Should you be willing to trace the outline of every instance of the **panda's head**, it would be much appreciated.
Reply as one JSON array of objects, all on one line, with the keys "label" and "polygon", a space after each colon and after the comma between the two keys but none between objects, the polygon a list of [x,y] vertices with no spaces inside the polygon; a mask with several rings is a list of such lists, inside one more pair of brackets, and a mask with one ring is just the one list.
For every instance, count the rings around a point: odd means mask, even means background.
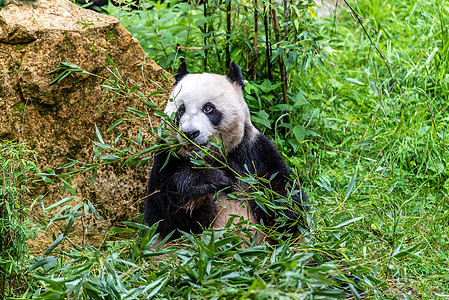
[{"label": "panda's head", "polygon": [[181,149],[180,154],[187,157],[195,147],[189,146],[189,140],[195,144],[207,147],[214,137],[219,136],[226,152],[230,152],[240,144],[244,137],[250,140],[258,133],[251,122],[248,107],[243,97],[243,79],[240,68],[236,63],[232,62],[227,75],[220,75],[207,73],[189,74],[184,61],[180,66],[175,77],[176,81],[165,110],[166,114],[175,116],[180,134],[176,138],[185,146]]}]

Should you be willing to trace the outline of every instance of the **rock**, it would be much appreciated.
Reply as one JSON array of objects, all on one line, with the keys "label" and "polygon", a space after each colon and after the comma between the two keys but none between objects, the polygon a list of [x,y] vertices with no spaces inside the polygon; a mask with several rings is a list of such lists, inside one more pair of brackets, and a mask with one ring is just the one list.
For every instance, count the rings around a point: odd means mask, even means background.
[{"label": "rock", "polygon": [[[119,24],[118,19],[81,8],[66,0],[10,1],[0,9],[0,139],[16,140],[25,143],[38,152],[39,166],[55,169],[69,162],[68,158],[87,163],[93,162],[92,140],[98,141],[93,124],[97,125],[105,140],[111,140],[120,133],[135,140],[140,127],[137,123],[124,123],[106,135],[107,128],[120,118],[128,106],[139,108],[140,101],[137,97],[114,94],[100,86],[112,74],[109,70],[119,74],[119,82],[123,87],[126,83],[130,86],[139,85],[138,89],[147,95],[162,88],[168,91],[172,83],[172,77],[145,55],[137,40]],[[110,228],[120,220],[139,214],[142,206],[146,183],[149,177],[149,166],[134,169],[122,168],[118,165],[109,165],[99,171],[93,184],[89,187],[90,174],[82,174],[73,178],[73,186],[77,192],[77,198],[68,204],[91,201],[102,216],[102,222],[94,222],[92,218],[83,220],[85,228],[79,225],[75,226],[71,238],[76,243],[88,243],[99,246]],[[59,72],[49,73],[59,67],[61,62],[76,64],[80,68],[95,75],[76,73],[55,84],[50,84]],[[67,196],[67,192],[62,193],[59,185],[40,187],[35,193],[46,192],[43,205],[47,206]],[[52,241],[47,231],[36,244],[30,243],[37,250],[46,248]],[[151,99],[158,106],[168,96],[165,92]],[[49,218],[49,214],[42,215],[41,205],[34,205],[34,215]],[[108,64],[106,53],[112,59],[114,66]],[[54,227],[55,235],[60,234],[60,228]],[[152,124],[157,126],[158,120],[152,117]],[[144,136],[148,137],[147,131],[143,130]]]},{"label": "rock", "polygon": [[337,15],[338,11],[342,8],[338,1],[334,0],[320,0],[315,2],[316,6],[315,9],[318,19],[322,19]]}]

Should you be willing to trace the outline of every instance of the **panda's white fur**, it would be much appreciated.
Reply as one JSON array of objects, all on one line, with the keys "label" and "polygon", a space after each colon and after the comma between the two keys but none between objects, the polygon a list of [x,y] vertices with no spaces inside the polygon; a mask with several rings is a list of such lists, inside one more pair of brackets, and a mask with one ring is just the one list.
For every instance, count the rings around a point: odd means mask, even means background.
[{"label": "panda's white fur", "polygon": [[[201,134],[197,137],[190,140],[199,145],[203,145],[207,143],[211,137],[221,132],[224,148],[228,151],[233,151],[242,140],[246,130],[247,138],[252,139],[258,134],[258,130],[252,124],[248,107],[243,97],[242,88],[237,84],[232,84],[226,76],[207,73],[201,74],[187,74],[176,84],[170,95],[169,101],[164,112],[169,115],[176,113],[183,103],[186,107],[186,111],[179,121],[180,131],[187,132],[194,130],[199,130]],[[203,106],[208,102],[212,102],[223,115],[222,120],[218,126],[213,126],[206,116],[202,111]],[[182,141],[185,140],[178,134],[178,139]]]},{"label": "panda's white fur", "polygon": [[[163,236],[176,229],[198,233],[209,227],[223,227],[231,215],[237,215],[256,223],[262,218],[264,225],[274,225],[276,212],[270,212],[261,208],[252,200],[245,197],[228,199],[226,193],[233,192],[244,194],[249,187],[238,178],[250,173],[260,178],[271,179],[269,183],[259,183],[261,189],[268,187],[278,195],[287,195],[286,186],[292,185],[298,193],[292,197],[297,206],[304,209],[305,193],[291,181],[289,171],[281,156],[269,140],[253,126],[248,107],[243,97],[243,79],[240,69],[235,63],[231,63],[229,71],[226,75],[208,74],[189,74],[184,62],[177,71],[176,81],[165,110],[165,114],[175,116],[178,131],[177,138],[183,146],[177,155],[172,155],[167,151],[161,151],[156,154],[150,177],[145,205],[144,222],[150,226],[160,221],[157,231]],[[221,139],[227,167],[211,160],[208,167],[198,168],[190,160],[202,147],[211,148],[210,140]],[[298,218],[298,213],[287,209],[284,213],[291,217],[292,222]]]}]

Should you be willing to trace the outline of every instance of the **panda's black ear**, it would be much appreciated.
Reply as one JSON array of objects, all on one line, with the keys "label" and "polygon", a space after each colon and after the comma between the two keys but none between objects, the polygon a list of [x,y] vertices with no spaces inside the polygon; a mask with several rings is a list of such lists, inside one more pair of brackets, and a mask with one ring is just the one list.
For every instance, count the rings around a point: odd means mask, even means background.
[{"label": "panda's black ear", "polygon": [[244,86],[243,78],[240,67],[234,62],[231,62],[229,67],[229,71],[227,72],[226,76],[230,81],[232,83],[238,84],[243,90]]},{"label": "panda's black ear", "polygon": [[185,76],[190,73],[187,71],[187,67],[184,59],[183,58],[181,65],[179,66],[175,76],[175,85]]}]

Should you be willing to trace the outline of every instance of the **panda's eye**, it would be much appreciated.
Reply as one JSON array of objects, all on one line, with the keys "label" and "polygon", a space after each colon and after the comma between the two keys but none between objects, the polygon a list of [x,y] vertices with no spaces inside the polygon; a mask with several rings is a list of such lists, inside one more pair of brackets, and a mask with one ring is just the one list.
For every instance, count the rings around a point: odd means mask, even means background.
[{"label": "panda's eye", "polygon": [[178,108],[178,112],[179,116],[182,116],[184,114],[185,110],[185,105],[183,104]]},{"label": "panda's eye", "polygon": [[207,114],[209,114],[213,112],[215,108],[215,106],[213,104],[209,103],[207,103],[203,108],[203,112]]}]

